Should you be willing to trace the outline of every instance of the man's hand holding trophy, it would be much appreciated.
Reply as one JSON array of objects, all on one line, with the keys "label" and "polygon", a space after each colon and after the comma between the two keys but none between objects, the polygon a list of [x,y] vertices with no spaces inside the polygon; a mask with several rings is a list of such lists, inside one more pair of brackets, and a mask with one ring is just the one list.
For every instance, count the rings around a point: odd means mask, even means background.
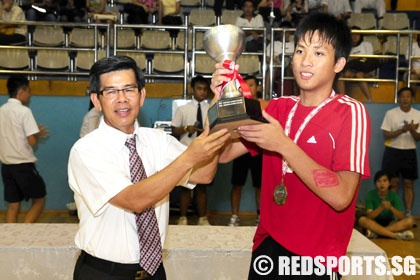
[{"label": "man's hand holding trophy", "polygon": [[258,100],[252,98],[248,85],[242,78],[235,66],[235,62],[245,48],[245,32],[240,28],[234,25],[220,25],[211,28],[204,34],[203,43],[206,53],[214,60],[219,63],[222,63],[224,67],[231,70],[230,74],[226,75],[232,80],[221,83],[221,93],[218,100],[208,109],[208,116],[210,132],[214,132],[224,128],[228,128],[233,138],[240,137],[236,131],[239,126],[244,125],[266,122],[266,120],[262,117],[260,104]]}]

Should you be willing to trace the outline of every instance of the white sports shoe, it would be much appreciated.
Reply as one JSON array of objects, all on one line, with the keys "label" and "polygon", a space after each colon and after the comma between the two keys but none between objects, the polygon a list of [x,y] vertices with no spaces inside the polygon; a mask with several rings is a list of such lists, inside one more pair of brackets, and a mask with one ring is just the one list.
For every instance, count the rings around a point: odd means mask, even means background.
[{"label": "white sports shoe", "polygon": [[406,231],[396,233],[398,234],[397,239],[402,240],[409,241],[414,239],[414,234],[410,230],[406,230]]},{"label": "white sports shoe", "polygon": [[378,238],[378,235],[370,230],[368,229],[366,229],[366,234],[365,236],[370,239],[373,239]]},{"label": "white sports shoe", "polygon": [[188,225],[188,221],[186,216],[181,216],[178,220],[178,225]]},{"label": "white sports shoe", "polygon": [[208,220],[207,217],[203,216],[204,217],[200,217],[198,220],[197,225],[202,226],[209,226],[211,225]]},{"label": "white sports shoe", "polygon": [[236,215],[232,215],[228,224],[228,226],[239,226],[240,224],[240,218]]}]

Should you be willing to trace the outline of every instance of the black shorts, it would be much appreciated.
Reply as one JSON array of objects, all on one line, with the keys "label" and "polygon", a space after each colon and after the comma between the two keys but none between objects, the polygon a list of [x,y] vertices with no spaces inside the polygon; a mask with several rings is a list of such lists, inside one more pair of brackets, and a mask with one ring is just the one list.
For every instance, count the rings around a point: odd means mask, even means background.
[{"label": "black shorts", "polygon": [[43,179],[39,174],[36,168],[34,163],[23,163],[21,164],[16,164],[10,165],[2,164],[2,175],[4,186],[4,198],[7,202],[12,203],[19,202],[23,200],[27,200],[31,198],[41,198],[46,196],[46,187],[45,183]]},{"label": "black shorts", "polygon": [[391,219],[374,219],[377,223],[384,227],[385,227],[392,223],[394,221]]},{"label": "black shorts", "polygon": [[249,169],[251,170],[252,180],[253,186],[259,188],[261,187],[262,169],[262,156],[261,154],[254,156],[252,156],[248,153],[236,159],[233,161],[232,172],[232,176],[231,181],[232,185],[238,185],[243,186],[246,181]]},{"label": "black shorts", "polygon": [[418,178],[418,169],[417,158],[415,149],[405,150],[398,149],[387,147],[385,147],[382,163],[382,169],[388,172],[391,178],[396,178],[401,176],[402,178],[407,179],[414,180]]}]

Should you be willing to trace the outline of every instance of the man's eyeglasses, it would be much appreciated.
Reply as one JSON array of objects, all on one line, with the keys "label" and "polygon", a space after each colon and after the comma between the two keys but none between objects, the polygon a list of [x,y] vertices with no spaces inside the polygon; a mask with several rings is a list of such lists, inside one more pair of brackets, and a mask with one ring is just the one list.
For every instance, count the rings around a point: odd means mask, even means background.
[{"label": "man's eyeglasses", "polygon": [[118,96],[119,92],[123,92],[126,97],[135,97],[138,95],[139,91],[138,87],[136,86],[129,86],[131,87],[122,88],[124,89],[109,88],[99,91],[99,95],[100,94],[104,96],[104,98],[111,99],[116,98],[114,97]]}]

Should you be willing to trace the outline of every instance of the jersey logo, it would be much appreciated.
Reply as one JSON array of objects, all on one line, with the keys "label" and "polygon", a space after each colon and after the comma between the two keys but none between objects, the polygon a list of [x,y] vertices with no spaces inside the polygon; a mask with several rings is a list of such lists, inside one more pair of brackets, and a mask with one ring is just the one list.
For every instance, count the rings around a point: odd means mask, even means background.
[{"label": "jersey logo", "polygon": [[307,141],[307,143],[311,143],[316,144],[317,142],[314,136],[311,136]]}]

